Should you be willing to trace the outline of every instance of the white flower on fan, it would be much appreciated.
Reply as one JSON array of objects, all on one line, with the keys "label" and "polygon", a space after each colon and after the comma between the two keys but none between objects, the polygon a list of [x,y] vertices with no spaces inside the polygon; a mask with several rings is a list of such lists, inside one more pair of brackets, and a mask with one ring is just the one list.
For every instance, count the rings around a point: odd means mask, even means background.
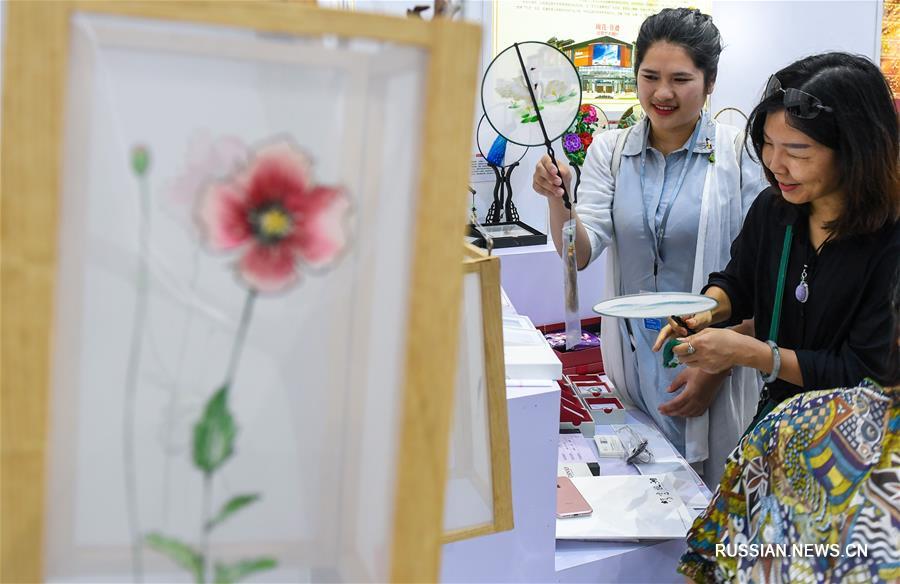
[{"label": "white flower on fan", "polygon": [[530,97],[527,86],[525,84],[523,77],[520,75],[512,79],[500,79],[497,81],[496,92],[502,97],[517,102],[521,101],[530,102]]},{"label": "white flower on fan", "polygon": [[542,94],[545,102],[555,101],[556,102],[562,102],[575,95],[574,87],[561,80],[550,80],[544,85]]}]

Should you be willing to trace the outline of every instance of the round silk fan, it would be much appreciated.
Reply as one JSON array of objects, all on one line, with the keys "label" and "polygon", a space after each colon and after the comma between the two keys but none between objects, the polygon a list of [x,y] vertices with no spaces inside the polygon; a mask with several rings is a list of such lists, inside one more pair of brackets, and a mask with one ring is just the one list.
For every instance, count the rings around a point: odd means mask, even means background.
[{"label": "round silk fan", "polygon": [[616,128],[623,129],[632,126],[639,122],[645,115],[643,110],[639,103],[633,105],[624,111],[619,120]]},{"label": "round silk fan", "polygon": [[732,107],[727,107],[720,110],[714,117],[715,120],[720,123],[741,129],[745,128],[748,121],[747,117],[740,109]]},{"label": "round silk fan", "polygon": [[509,143],[506,138],[497,133],[483,115],[477,126],[476,141],[477,148],[488,164],[503,168],[508,167],[521,160],[527,152],[527,147],[514,143]]},{"label": "round silk fan", "polygon": [[[545,146],[553,164],[558,166],[552,144],[572,125],[581,104],[581,89],[579,76],[572,61],[556,48],[545,43],[530,41],[512,45],[497,55],[487,68],[482,82],[481,97],[485,117],[496,132],[510,143],[526,146]],[[566,207],[572,209],[567,191],[562,197]]]},{"label": "round silk fan", "polygon": [[596,129],[594,132],[594,137],[609,129],[610,125],[609,119],[604,110],[600,106],[596,104],[592,104],[597,112],[598,120],[598,124]]},{"label": "round silk fan", "polygon": [[519,222],[519,215],[516,207],[512,200],[511,174],[529,149],[516,143],[509,143],[503,136],[498,134],[486,120],[486,116],[482,116],[477,128],[476,137],[476,143],[479,151],[495,174],[495,185],[493,191],[493,201],[485,217],[485,223],[490,224],[500,223],[502,219],[509,222]]}]

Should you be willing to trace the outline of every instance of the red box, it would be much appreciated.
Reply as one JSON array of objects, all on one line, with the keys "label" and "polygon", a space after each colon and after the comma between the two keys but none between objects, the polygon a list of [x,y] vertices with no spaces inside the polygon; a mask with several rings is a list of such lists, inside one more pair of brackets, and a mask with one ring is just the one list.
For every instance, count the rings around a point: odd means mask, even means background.
[{"label": "red box", "polygon": [[565,375],[565,379],[570,385],[591,386],[598,386],[603,385],[603,381],[599,374],[586,374],[578,375],[572,374],[574,375]]},{"label": "red box", "polygon": [[554,350],[556,355],[560,360],[562,364],[564,374],[577,374],[600,373],[604,372],[600,347],[593,347],[574,351],[563,352]]},{"label": "red box", "polygon": [[[555,354],[561,361],[564,374],[579,374],[604,373],[600,347],[590,347],[578,350],[565,352],[554,349]],[[601,318],[582,319],[582,330],[592,332],[599,335]],[[560,323],[545,325],[536,327],[544,333],[558,332],[565,330],[565,325]]]},{"label": "red box", "polygon": [[592,437],[594,433],[594,421],[590,411],[580,396],[577,395],[573,388],[563,381],[558,381],[561,392],[560,397],[560,429],[575,429],[579,430],[588,438]]},{"label": "red box", "polygon": [[625,409],[620,400],[615,397],[608,396],[592,397],[583,398],[584,403],[590,408],[591,414],[596,424],[619,424],[624,422],[624,413]]}]

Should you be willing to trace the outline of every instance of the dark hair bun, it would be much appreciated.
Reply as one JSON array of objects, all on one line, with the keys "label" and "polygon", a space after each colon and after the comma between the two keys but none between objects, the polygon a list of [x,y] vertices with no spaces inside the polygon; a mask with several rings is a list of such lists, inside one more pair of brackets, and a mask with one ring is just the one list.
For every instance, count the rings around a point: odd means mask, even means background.
[{"label": "dark hair bun", "polygon": [[703,71],[707,88],[714,83],[717,75],[719,58],[722,50],[721,36],[711,17],[694,8],[667,8],[647,18],[642,24],[636,42],[636,54],[634,69],[636,75],[647,52],[654,43],[662,41],[682,46],[688,53],[696,67]]}]

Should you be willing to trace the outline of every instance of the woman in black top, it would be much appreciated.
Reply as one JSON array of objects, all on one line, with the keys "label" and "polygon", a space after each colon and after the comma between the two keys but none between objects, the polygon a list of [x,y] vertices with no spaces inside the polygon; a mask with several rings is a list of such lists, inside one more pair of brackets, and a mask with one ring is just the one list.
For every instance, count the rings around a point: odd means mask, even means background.
[{"label": "woman in black top", "polygon": [[[807,390],[854,385],[867,376],[881,382],[892,337],[889,304],[890,279],[900,259],[900,182],[898,121],[890,88],[878,68],[866,59],[842,53],[828,53],[799,60],[771,77],[762,100],[751,115],[747,130],[771,186],[756,199],[731,250],[731,259],[724,271],[711,274],[704,293],[718,301],[717,309],[690,317],[683,323],[698,333],[694,334],[672,321],[661,331],[654,349],[659,350],[668,338],[678,337],[684,342],[673,349],[683,364],[716,373],[739,364],[761,370],[765,383],[761,403],[767,410],[788,397]],[[783,252],[787,256],[778,330],[770,329],[778,303],[776,290]],[[735,323],[753,317],[755,338],[710,325]],[[791,226],[791,240],[786,237],[787,226]]]}]

